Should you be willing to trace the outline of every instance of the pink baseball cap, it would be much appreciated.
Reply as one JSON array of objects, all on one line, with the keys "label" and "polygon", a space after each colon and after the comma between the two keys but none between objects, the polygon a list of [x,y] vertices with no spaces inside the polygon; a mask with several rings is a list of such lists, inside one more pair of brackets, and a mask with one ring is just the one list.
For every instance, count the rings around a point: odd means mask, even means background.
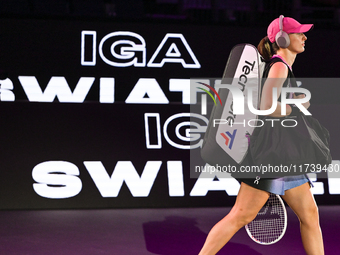
[{"label": "pink baseball cap", "polygon": [[[282,22],[283,26],[283,31],[287,33],[287,34],[292,33],[304,33],[310,30],[314,25],[312,24],[300,24],[299,22],[292,18],[288,17],[284,17]],[[277,33],[280,31],[279,18],[273,20],[268,27],[267,31],[267,35],[271,43],[275,42],[275,38]]]}]

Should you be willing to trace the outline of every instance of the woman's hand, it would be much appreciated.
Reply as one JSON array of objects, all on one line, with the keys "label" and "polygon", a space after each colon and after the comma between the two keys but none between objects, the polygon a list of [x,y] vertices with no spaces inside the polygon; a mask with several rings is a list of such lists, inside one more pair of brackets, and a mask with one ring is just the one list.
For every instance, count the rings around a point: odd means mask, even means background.
[{"label": "woman's hand", "polygon": [[[296,99],[306,98],[304,97],[307,95],[303,94],[297,95],[294,94],[293,98]],[[310,106],[310,102],[308,101],[304,103],[301,104],[306,108],[307,110]]]}]

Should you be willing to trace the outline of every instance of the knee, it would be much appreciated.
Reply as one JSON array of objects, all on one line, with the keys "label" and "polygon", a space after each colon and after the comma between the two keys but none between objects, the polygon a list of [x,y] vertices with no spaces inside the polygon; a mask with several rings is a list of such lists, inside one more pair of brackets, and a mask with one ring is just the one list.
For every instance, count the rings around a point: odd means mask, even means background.
[{"label": "knee", "polygon": [[298,216],[300,223],[310,225],[319,224],[319,213],[317,205],[312,205],[314,206],[310,206],[306,208],[305,207],[303,213]]},{"label": "knee", "polygon": [[233,211],[234,217],[234,223],[238,225],[240,227],[242,227],[249,223],[256,217],[257,213],[243,210],[241,209],[237,209]]}]

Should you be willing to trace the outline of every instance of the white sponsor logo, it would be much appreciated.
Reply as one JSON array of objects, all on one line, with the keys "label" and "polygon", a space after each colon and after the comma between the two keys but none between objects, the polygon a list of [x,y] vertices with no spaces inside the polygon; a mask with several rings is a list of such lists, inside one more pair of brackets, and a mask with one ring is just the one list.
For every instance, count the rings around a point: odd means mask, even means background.
[{"label": "white sponsor logo", "polygon": [[15,100],[15,96],[13,92],[12,91],[14,87],[13,86],[13,82],[8,78],[4,80],[0,80],[0,101],[13,101]]},{"label": "white sponsor logo", "polygon": [[[102,38],[98,46],[99,57],[107,64],[116,67],[126,67],[130,66],[141,67],[152,67],[161,68],[166,63],[179,63],[185,68],[200,68],[201,66],[185,38],[182,34],[174,33],[167,33],[155,51],[147,64],[146,63],[146,43],[144,38],[140,35],[136,33],[127,31],[117,31],[108,34]],[[81,32],[81,65],[86,66],[95,66],[97,62],[97,31],[84,31]]]},{"label": "white sponsor logo", "polygon": [[[102,197],[118,197],[124,182],[130,191],[133,197],[148,197],[151,191],[162,164],[162,161],[147,161],[141,174],[140,175],[131,161],[118,161],[111,176],[109,174],[101,161],[84,161],[83,163],[93,181]],[[37,195],[47,198],[54,199],[62,199],[76,196],[82,191],[82,182],[79,176],[80,174],[79,168],[74,163],[63,161],[47,161],[39,164],[32,169],[32,176],[34,181],[33,188]],[[240,186],[238,182],[233,178],[226,178],[225,173],[216,173],[216,175],[212,175],[208,172],[202,172],[200,176],[196,181],[189,195],[192,196],[206,196],[209,191],[224,191],[231,196],[236,196]],[[182,161],[167,161],[166,164],[168,184],[169,197],[181,197],[185,196],[183,169]],[[335,174],[328,173],[328,178],[329,194],[334,195],[340,194],[340,179]],[[321,195],[324,194],[324,182],[317,182],[316,174],[309,174],[314,184],[313,193]],[[340,160],[335,160],[332,164],[340,164]]]},{"label": "white sponsor logo", "polygon": [[[33,102],[53,102],[56,98],[61,103],[83,103],[96,80],[96,77],[80,77],[73,91],[72,91],[66,78],[62,76],[52,76],[46,86],[44,92],[41,88],[46,84],[39,84],[39,82],[35,76],[19,76],[18,79],[27,97],[28,101]],[[157,80],[154,78],[139,78],[137,82],[124,102],[128,104],[169,104],[169,101]],[[114,77],[101,77],[99,80],[99,103],[115,103],[115,85],[116,81]],[[197,99],[190,98],[190,79],[169,79],[169,92],[182,92],[182,104],[195,104]],[[15,96],[13,92],[13,82],[8,78],[5,80],[0,80],[0,101],[15,101]]]},{"label": "white sponsor logo", "polygon": [[[145,113],[144,117],[146,144],[147,149],[162,149],[162,142],[161,135],[162,131],[165,139],[170,145],[176,148],[181,149],[195,149],[201,147],[203,142],[202,136],[206,131],[208,124],[209,120],[205,117],[198,114],[192,113],[180,113],[170,116],[164,123],[163,129],[161,131],[160,117],[160,113]],[[150,126],[154,124],[155,133],[150,133]],[[168,134],[170,133],[170,125],[173,132],[174,130],[174,135],[172,136]],[[156,142],[152,143],[150,138],[153,137]],[[177,137],[177,141],[174,141],[171,137],[175,137]],[[180,128],[184,130],[183,132],[180,132]]]}]

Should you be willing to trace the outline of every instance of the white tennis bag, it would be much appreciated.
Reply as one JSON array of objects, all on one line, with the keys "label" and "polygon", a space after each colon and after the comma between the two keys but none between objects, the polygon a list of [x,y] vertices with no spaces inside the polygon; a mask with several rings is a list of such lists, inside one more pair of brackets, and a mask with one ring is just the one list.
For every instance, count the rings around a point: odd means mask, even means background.
[{"label": "white tennis bag", "polygon": [[218,92],[222,101],[222,107],[219,103],[213,107],[201,151],[201,155],[204,161],[212,166],[233,166],[248,165],[247,153],[248,151],[248,138],[253,132],[256,125],[257,115],[251,112],[248,106],[248,90],[252,92],[250,98],[255,109],[259,109],[261,90],[261,79],[265,64],[257,50],[253,45],[247,44],[241,44],[235,46],[231,51],[221,82],[222,87]]}]

